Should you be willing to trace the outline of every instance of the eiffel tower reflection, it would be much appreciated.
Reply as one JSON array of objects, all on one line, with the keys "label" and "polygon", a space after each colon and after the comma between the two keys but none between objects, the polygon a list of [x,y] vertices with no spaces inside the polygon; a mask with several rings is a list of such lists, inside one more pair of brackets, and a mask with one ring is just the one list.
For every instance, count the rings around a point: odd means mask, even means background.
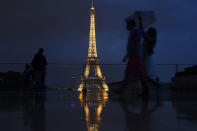
[{"label": "eiffel tower reflection", "polygon": [[[84,92],[80,92],[79,97],[79,101],[80,99],[81,106],[84,110],[86,122],[87,127],[88,131],[98,131],[101,121],[101,115],[102,111],[105,106],[106,101],[107,103],[108,98],[108,94],[107,92],[103,90],[99,90],[100,88],[98,87],[99,89],[89,90]],[[99,86],[98,84],[97,86]]]}]

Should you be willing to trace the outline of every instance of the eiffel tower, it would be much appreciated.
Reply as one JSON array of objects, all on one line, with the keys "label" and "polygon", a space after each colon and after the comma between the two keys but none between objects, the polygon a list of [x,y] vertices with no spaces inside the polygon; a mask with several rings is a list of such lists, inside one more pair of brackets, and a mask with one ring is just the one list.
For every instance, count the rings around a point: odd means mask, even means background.
[{"label": "eiffel tower", "polygon": [[[89,42],[88,57],[86,61],[86,65],[84,73],[84,76],[81,77],[81,83],[78,89],[78,91],[82,91],[85,86],[86,88],[86,84],[88,84],[88,85],[92,84],[101,85],[98,87],[102,87],[105,91],[108,91],[109,90],[107,84],[105,82],[105,76],[104,78],[102,74],[99,65],[99,63],[97,55],[96,42],[95,25],[95,10],[93,2],[92,1],[92,6],[90,10],[90,27]],[[93,68],[95,73],[95,78],[89,78],[90,68]]]}]

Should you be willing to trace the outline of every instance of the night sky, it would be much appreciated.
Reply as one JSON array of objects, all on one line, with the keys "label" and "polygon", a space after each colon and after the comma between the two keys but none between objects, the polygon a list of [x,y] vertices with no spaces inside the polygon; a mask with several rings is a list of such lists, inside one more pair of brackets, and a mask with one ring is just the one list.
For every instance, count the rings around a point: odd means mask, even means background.
[{"label": "night sky", "polygon": [[[34,54],[38,48],[43,47],[49,62],[80,63],[85,62],[88,52],[89,20],[89,16],[90,0],[10,0],[0,1],[0,62],[30,62]],[[124,19],[136,10],[152,10],[156,12],[157,23],[153,26],[157,28],[158,32],[158,41],[155,50],[155,63],[192,63],[190,64],[197,63],[197,44],[196,40],[197,34],[197,0],[95,0],[96,14],[96,24],[97,46],[99,59],[101,63],[121,63],[122,57],[125,55],[128,33],[125,27]]]}]

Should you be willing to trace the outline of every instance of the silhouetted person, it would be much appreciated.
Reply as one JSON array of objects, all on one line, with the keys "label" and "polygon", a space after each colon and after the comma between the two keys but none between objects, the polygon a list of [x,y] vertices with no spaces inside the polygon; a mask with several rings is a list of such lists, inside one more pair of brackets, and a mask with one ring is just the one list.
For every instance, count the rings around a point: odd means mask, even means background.
[{"label": "silhouetted person", "polygon": [[45,87],[45,83],[46,71],[47,62],[46,58],[43,54],[44,50],[43,48],[40,48],[38,52],[38,53],[35,54],[33,59],[32,62],[32,67],[34,71],[34,81],[36,86],[41,87]]},{"label": "silhouetted person", "polygon": [[126,62],[128,59],[127,66],[125,72],[124,81],[123,79],[123,84],[117,93],[122,94],[123,92],[126,88],[129,81],[138,80],[141,82],[143,89],[143,93],[141,94],[148,94],[147,86],[146,84],[146,80],[144,76],[144,72],[143,70],[141,56],[140,51],[141,45],[140,47],[141,39],[141,34],[140,30],[136,27],[136,22],[130,17],[126,19],[126,27],[129,32],[129,35],[127,47],[127,53],[125,57],[123,58],[123,62]]},{"label": "silhouetted person", "polygon": [[145,76],[146,76],[147,80],[151,82],[157,86],[159,86],[159,83],[155,80],[154,80],[150,77],[154,77],[155,75],[152,58],[153,53],[154,55],[154,50],[157,40],[157,32],[155,28],[151,27],[150,26],[146,32],[145,33],[144,28],[142,22],[142,20],[140,15],[140,13],[138,17],[139,21],[139,25],[143,38],[144,38],[142,46],[143,60],[143,64]]}]

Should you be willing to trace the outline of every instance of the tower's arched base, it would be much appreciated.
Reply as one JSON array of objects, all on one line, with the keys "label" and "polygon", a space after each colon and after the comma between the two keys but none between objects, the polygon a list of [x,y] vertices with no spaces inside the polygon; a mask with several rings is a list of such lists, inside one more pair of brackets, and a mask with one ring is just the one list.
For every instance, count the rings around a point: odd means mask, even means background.
[{"label": "tower's arched base", "polygon": [[[106,91],[110,90],[109,89],[105,81],[105,77],[102,76],[101,70],[99,66],[99,63],[97,58],[95,58],[91,57],[93,58],[88,58],[86,62],[85,73],[84,71],[84,76],[81,77],[81,84],[79,86],[78,91],[82,91],[84,87],[85,89],[86,85],[99,85],[98,89],[99,88],[104,89]],[[95,73],[95,77],[91,78],[89,77],[90,69],[91,68],[93,68]]]}]

